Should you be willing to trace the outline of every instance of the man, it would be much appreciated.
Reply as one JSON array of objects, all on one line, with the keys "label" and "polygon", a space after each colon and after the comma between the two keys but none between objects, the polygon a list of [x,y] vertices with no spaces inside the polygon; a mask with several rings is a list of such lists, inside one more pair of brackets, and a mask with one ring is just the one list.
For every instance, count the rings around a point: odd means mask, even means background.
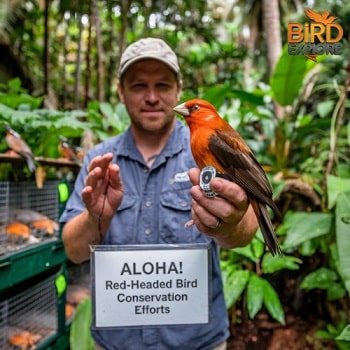
[{"label": "man", "polygon": [[[234,183],[218,178],[211,181],[211,188],[221,196],[208,199],[199,187],[199,172],[192,157],[189,144],[189,130],[175,116],[173,109],[179,101],[182,87],[177,57],[170,47],[161,39],[144,38],[127,47],[120,60],[118,91],[120,100],[126,106],[131,122],[129,129],[124,133],[106,140],[89,151],[84,160],[84,164],[77,178],[74,190],[60,221],[65,224],[63,231],[63,240],[67,255],[73,262],[80,263],[90,258],[89,245],[95,245],[208,243],[212,246],[210,319],[208,324],[193,325],[127,328],[108,330],[94,329],[92,333],[97,343],[104,349],[186,349],[224,349],[229,333],[219,265],[219,252],[217,244],[226,248],[246,245],[253,237],[258,226],[255,216],[243,190]],[[185,229],[184,224],[191,219],[195,224]]]}]

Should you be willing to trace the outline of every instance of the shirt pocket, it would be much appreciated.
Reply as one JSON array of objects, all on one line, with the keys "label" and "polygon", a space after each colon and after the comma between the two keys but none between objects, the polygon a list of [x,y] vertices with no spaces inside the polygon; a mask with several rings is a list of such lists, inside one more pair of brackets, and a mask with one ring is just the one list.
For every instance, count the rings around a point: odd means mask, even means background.
[{"label": "shirt pocket", "polygon": [[192,219],[191,210],[191,198],[190,193],[191,184],[187,182],[183,183],[176,183],[166,190],[162,191],[160,195],[159,218],[159,236],[162,243],[190,243],[203,241],[200,233],[194,225],[185,229],[184,224]]},{"label": "shirt pocket", "polygon": [[132,195],[124,194],[123,199],[117,211],[112,220],[105,242],[105,244],[134,244],[136,235],[135,234],[135,230],[136,226],[135,221],[135,217],[137,217],[137,202],[136,197]]}]

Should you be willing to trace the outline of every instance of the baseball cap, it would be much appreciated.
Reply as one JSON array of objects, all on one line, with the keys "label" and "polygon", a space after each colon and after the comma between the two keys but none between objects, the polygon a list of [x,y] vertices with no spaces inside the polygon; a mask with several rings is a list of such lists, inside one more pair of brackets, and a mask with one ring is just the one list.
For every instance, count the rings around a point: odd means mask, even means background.
[{"label": "baseball cap", "polygon": [[138,61],[146,59],[154,59],[162,62],[170,68],[176,73],[179,78],[180,74],[180,70],[177,57],[175,53],[162,39],[156,38],[143,38],[133,43],[127,47],[121,57],[119,69],[119,79],[131,65]]}]

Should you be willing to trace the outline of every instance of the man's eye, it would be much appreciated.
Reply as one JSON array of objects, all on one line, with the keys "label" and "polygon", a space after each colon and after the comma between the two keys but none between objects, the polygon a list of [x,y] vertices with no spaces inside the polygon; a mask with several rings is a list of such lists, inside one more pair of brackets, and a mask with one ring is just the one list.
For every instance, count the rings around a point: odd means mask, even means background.
[{"label": "man's eye", "polygon": [[165,83],[161,83],[163,84],[158,84],[158,87],[161,89],[169,89],[170,87],[170,85]]}]

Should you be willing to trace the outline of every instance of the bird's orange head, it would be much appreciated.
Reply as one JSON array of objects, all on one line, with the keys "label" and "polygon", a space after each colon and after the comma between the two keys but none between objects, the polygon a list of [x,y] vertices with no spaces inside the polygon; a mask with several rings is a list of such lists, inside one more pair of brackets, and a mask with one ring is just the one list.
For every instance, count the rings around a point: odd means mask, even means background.
[{"label": "bird's orange head", "polygon": [[175,107],[174,110],[183,116],[189,127],[190,131],[190,136],[191,150],[194,158],[199,168],[201,169],[206,166],[210,165],[215,167],[218,171],[222,172],[222,167],[218,162],[214,154],[209,150],[209,145],[213,137],[217,136],[217,132],[235,132],[232,127],[221,118],[212,104],[202,99],[193,99]]},{"label": "bird's orange head", "polygon": [[175,111],[184,117],[191,130],[202,126],[207,125],[206,126],[214,120],[218,121],[218,117],[221,121],[221,119],[217,112],[215,108],[212,104],[205,100],[196,98],[198,99],[193,99],[179,105],[174,108],[174,112]]},{"label": "bird's orange head", "polygon": [[209,137],[218,130],[223,131],[231,132],[235,132],[233,128],[219,115],[216,109],[212,104],[205,100],[196,98],[183,103],[175,107],[174,110],[175,111],[183,116],[190,129],[192,137],[196,134],[200,134],[202,139],[208,140]]}]

